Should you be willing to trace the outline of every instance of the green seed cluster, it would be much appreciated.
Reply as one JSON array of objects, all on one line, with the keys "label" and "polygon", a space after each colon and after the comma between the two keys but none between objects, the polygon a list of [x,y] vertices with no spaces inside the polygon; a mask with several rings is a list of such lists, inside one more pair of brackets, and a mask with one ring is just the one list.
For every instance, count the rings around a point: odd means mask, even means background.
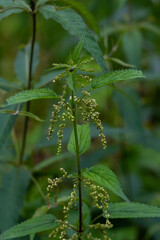
[{"label": "green seed cluster", "polygon": [[107,146],[107,142],[105,136],[103,132],[103,128],[102,123],[99,117],[100,113],[95,110],[95,109],[97,106],[96,100],[91,98],[90,95],[90,93],[86,91],[83,91],[82,94],[88,98],[82,98],[83,103],[84,103],[86,108],[84,109],[82,109],[82,114],[84,123],[86,123],[91,119],[96,126],[99,132],[99,136],[101,137],[101,140],[104,150]]},{"label": "green seed cluster", "polygon": [[[58,120],[60,121],[59,128],[58,132],[57,133],[58,138],[57,143],[58,147],[57,148],[57,154],[58,156],[61,152],[62,147],[63,131],[66,126],[65,122],[67,118],[71,120],[72,121],[74,121],[74,117],[73,117],[71,108],[68,102],[66,102],[64,96],[66,93],[66,85],[63,92],[63,93],[60,99],[60,100],[56,106],[55,104],[53,105],[54,111],[52,112],[52,116],[50,120],[50,125],[48,131],[48,139],[49,141],[52,137],[53,132],[54,134],[55,129],[55,125]],[[62,108],[64,112],[61,113],[61,112]]]},{"label": "green seed cluster", "polygon": [[[89,228],[92,229],[100,229],[102,233],[103,231],[103,236],[105,240],[109,240],[109,239],[106,234],[106,229],[108,229],[112,227],[112,225],[109,220],[109,215],[107,210],[108,208],[108,204],[109,196],[106,190],[102,187],[98,185],[97,185],[90,180],[86,179],[84,179],[84,187],[85,187],[89,188],[91,197],[92,197],[94,204],[98,209],[103,209],[104,211],[104,215],[106,219],[106,220],[105,224],[98,223],[89,225]],[[88,235],[88,239],[96,239],[98,238],[93,238],[92,234],[90,232]]]},{"label": "green seed cluster", "polygon": [[51,206],[51,192],[55,190],[54,189],[64,180],[62,179],[66,177],[70,178],[70,174],[69,176],[66,171],[62,168],[60,168],[60,170],[62,173],[63,174],[62,177],[56,178],[52,180],[51,178],[48,178],[48,182],[47,191],[46,199],[48,204],[48,208],[51,208],[52,204]]},{"label": "green seed cluster", "polygon": [[[71,225],[70,225],[68,221],[69,215],[70,212],[72,208],[74,203],[76,203],[77,197],[77,184],[74,184],[73,187],[73,191],[71,192],[70,199],[68,202],[66,206],[63,206],[63,210],[64,218],[63,220],[57,220],[57,221],[59,224],[59,226],[54,230],[53,231],[49,236],[49,237],[53,237],[54,240],[56,238],[58,234],[60,234],[59,239],[61,239],[65,240],[66,234],[66,229],[69,228],[71,229],[75,227]],[[77,237],[76,239],[77,235],[78,234],[72,234],[74,235],[70,238],[71,240],[78,239]]]}]

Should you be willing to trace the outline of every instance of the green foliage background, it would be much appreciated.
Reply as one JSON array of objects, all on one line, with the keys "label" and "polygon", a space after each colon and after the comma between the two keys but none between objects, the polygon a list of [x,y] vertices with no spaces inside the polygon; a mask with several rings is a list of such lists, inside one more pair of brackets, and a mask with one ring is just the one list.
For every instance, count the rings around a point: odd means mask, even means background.
[{"label": "green foliage background", "polygon": [[[91,125],[92,144],[86,154],[82,155],[82,168],[90,167],[94,164],[101,163],[111,168],[118,176],[126,196],[133,202],[140,202],[160,206],[160,118],[160,66],[160,17],[159,13],[160,5],[159,0],[118,0],[107,1],[103,0],[84,0],[79,2],[83,3],[92,15],[83,16],[89,27],[100,35],[99,44],[106,59],[107,67],[109,71],[126,68],[135,65],[137,69],[141,69],[147,78],[126,83],[117,83],[116,88],[106,87],[94,91],[94,96],[99,104],[98,109],[104,128],[104,132],[108,140],[108,146],[107,150],[102,150],[100,142],[97,136],[97,130]],[[59,168],[63,167],[69,172],[75,171],[76,167],[73,155],[66,153],[71,127],[67,128],[64,134],[63,153],[61,157],[56,157],[56,136],[50,141],[46,139],[52,104],[52,100],[38,100],[38,103],[33,101],[31,105],[31,112],[45,120],[42,124],[31,119],[27,141],[26,165],[32,170],[34,178],[29,182],[28,170],[24,167],[23,172],[18,172],[5,162],[16,164],[16,155],[19,150],[21,141],[21,134],[23,127],[23,116],[16,119],[14,115],[12,120],[16,122],[14,131],[4,144],[0,144],[0,164],[1,192],[8,191],[9,198],[13,199],[12,206],[7,207],[5,199],[0,198],[0,216],[0,227],[2,231],[15,224],[33,216],[38,209],[45,204],[42,193],[38,190],[41,186],[42,191],[46,192],[47,178],[59,176]],[[37,35],[36,40],[40,46],[39,63],[35,73],[33,81],[38,83],[42,75],[48,74],[47,70],[53,62],[66,62],[78,39],[74,36],[68,34],[60,25],[51,19],[47,20],[38,13],[37,26]],[[11,84],[18,83],[14,71],[14,64],[18,51],[30,41],[31,33],[31,18],[26,12],[22,14],[14,15],[0,22],[0,77],[9,80]],[[160,230],[160,219],[136,219],[111,220],[114,226],[110,233],[113,240],[133,240],[144,239],[159,240]],[[52,210],[54,214],[60,214],[61,207],[71,190],[71,182],[66,182],[60,190],[58,207]],[[16,188],[22,189],[21,174],[25,174],[25,185],[18,199],[24,199],[23,205],[14,196],[12,188],[16,191],[14,184],[17,180]],[[3,211],[14,215],[14,211],[20,212],[19,219],[4,224]],[[0,91],[0,101],[14,93],[13,88],[7,89],[3,87]],[[6,124],[6,132],[11,128],[7,115],[0,115],[0,125]],[[61,91],[61,82],[53,87],[51,82],[48,86],[57,93]],[[47,233],[36,235],[35,239],[47,239]],[[111,202],[121,200],[110,192]],[[12,170],[9,179],[6,175]],[[96,212],[92,212],[93,217]]]}]

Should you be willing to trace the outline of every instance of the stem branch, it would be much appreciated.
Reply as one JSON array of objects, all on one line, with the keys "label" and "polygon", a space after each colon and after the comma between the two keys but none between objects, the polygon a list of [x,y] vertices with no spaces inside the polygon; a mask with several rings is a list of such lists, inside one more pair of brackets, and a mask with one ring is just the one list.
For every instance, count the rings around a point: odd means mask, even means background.
[{"label": "stem branch", "polygon": [[78,172],[78,182],[79,198],[79,227],[78,231],[79,235],[79,240],[81,240],[81,236],[83,231],[82,228],[82,189],[81,184],[82,180],[81,175],[80,156],[79,149],[78,137],[77,128],[77,123],[76,110],[76,106],[74,100],[74,94],[72,90],[72,111],[74,118],[73,125],[74,129],[74,133],[76,149],[77,164]]}]

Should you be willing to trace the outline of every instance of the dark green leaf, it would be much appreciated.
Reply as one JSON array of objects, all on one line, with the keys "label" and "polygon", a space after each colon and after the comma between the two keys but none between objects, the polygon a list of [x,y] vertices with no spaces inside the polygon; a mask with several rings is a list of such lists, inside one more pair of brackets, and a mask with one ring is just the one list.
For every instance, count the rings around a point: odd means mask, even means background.
[{"label": "dark green leaf", "polygon": [[69,72],[67,75],[67,83],[70,89],[74,91],[75,90],[74,85],[74,75],[73,74]]},{"label": "dark green leaf", "polygon": [[37,121],[43,122],[44,120],[41,119],[37,116],[29,112],[24,111],[20,111],[8,110],[0,110],[0,113],[5,114],[18,115],[27,116]]},{"label": "dark green leaf", "polygon": [[0,77],[0,88],[4,90],[9,91],[13,89],[20,89],[20,86],[11,82],[8,81]]},{"label": "dark green leaf", "polygon": [[13,0],[0,0],[0,6],[2,6],[4,8],[14,8],[14,7],[23,9],[29,11],[30,11],[30,7],[26,1],[27,0],[15,0],[17,1]]},{"label": "dark green leaf", "polygon": [[38,0],[36,4],[36,8],[47,3],[49,0]]},{"label": "dark green leaf", "polygon": [[105,188],[106,189],[108,189],[126,201],[128,201],[128,199],[123,192],[117,177],[107,166],[101,165],[97,165],[92,167],[88,169],[87,169],[82,172],[83,177],[87,178],[93,181],[97,184]]},{"label": "dark green leaf", "polygon": [[13,238],[17,238],[35,233],[41,232],[47,230],[53,229],[57,227],[58,225],[58,223],[55,223],[56,218],[52,215],[50,214],[46,214],[44,215],[39,217],[35,217],[28,220],[24,222],[13,227],[5,232],[0,236],[0,240],[5,240]]},{"label": "dark green leaf", "polygon": [[2,183],[2,187],[0,191],[0,228],[2,232],[16,224],[17,222],[23,206],[24,195],[26,191],[29,181],[29,175],[27,171],[21,168],[14,168],[11,172],[5,173],[3,176]]},{"label": "dark green leaf", "polygon": [[[16,75],[16,76],[19,80],[24,86],[27,86],[28,79],[29,73],[29,66],[30,58],[31,44],[29,44],[20,50],[19,51],[16,58],[14,67]],[[39,48],[38,44],[35,44],[34,51],[33,61],[32,74],[34,74],[39,61],[38,59],[39,53]]]},{"label": "dark green leaf", "polygon": [[64,29],[68,31],[71,35],[75,35],[79,37],[79,38],[84,35],[85,35],[84,44],[84,48],[88,51],[89,51],[92,56],[94,57],[97,62],[101,67],[104,71],[107,71],[106,64],[103,57],[100,49],[93,34],[88,28],[84,22],[81,16],[77,14],[74,10],[70,9],[65,9],[56,11],[56,10],[53,6],[49,5],[44,6],[40,7],[39,11],[41,12],[46,19],[52,18],[53,19],[62,25]]},{"label": "dark green leaf", "polygon": [[[85,152],[89,148],[91,141],[90,131],[89,124],[84,124],[82,125],[77,125],[78,142],[79,144],[79,153],[81,154]],[[75,142],[74,129],[71,134],[70,139],[68,145],[68,150],[72,153],[76,154],[76,144]]]},{"label": "dark green leaf", "polygon": [[123,36],[122,40],[123,46],[124,51],[128,62],[134,65],[139,68],[140,66],[141,59],[142,45],[142,36],[140,32],[136,30],[134,30],[132,31],[126,32]]},{"label": "dark green leaf", "polygon": [[109,204],[108,213],[110,214],[110,218],[138,218],[155,217],[160,217],[160,208],[154,206],[138,203],[133,202],[129,203],[125,202],[121,202],[119,203],[111,203]]},{"label": "dark green leaf", "polygon": [[48,167],[52,164],[56,162],[61,161],[61,160],[70,156],[70,153],[66,152],[68,153],[64,153],[58,156],[54,156],[44,160],[38,164],[33,168],[33,171],[39,171],[43,169],[44,168]]},{"label": "dark green leaf", "polygon": [[11,8],[13,9],[9,9],[4,11],[5,10],[0,10],[0,21],[5,18],[13,14],[19,13],[23,12],[23,9]]},{"label": "dark green leaf", "polygon": [[7,104],[5,105],[3,105],[3,107],[19,103],[21,103],[33,100],[40,99],[48,99],[57,98],[57,96],[54,91],[50,90],[52,89],[44,88],[40,88],[42,89],[36,89],[26,90],[18,93],[13,96],[11,96],[11,97],[7,99]]},{"label": "dark green leaf", "polygon": [[[11,131],[17,117],[18,116],[14,116],[5,114],[2,115],[1,113],[0,118],[0,148],[2,148]],[[16,111],[17,106],[15,106],[13,107],[13,106],[10,108],[14,111]]]},{"label": "dark green leaf", "polygon": [[72,54],[72,58],[74,63],[76,64],[78,61],[83,48],[84,38],[85,38],[84,35],[75,47]]},{"label": "dark green leaf", "polygon": [[63,70],[59,69],[61,70],[55,70],[41,77],[40,81],[36,83],[35,83],[34,87],[36,88],[40,88],[45,86],[50,83],[52,83],[53,79],[57,76],[63,72]]},{"label": "dark green leaf", "polygon": [[124,67],[133,68],[136,66],[131,64],[130,64],[121,60],[122,59],[112,57],[108,57],[107,56],[106,61],[112,61]]},{"label": "dark green leaf", "polygon": [[141,28],[154,33],[159,36],[160,36],[160,28],[154,24],[153,24],[150,22],[143,22],[145,23],[140,23],[139,25]]},{"label": "dark green leaf", "polygon": [[85,6],[85,5],[80,2],[72,0],[73,1],[67,0],[61,0],[64,2],[68,4],[70,4],[68,5],[74,8],[74,9],[80,13],[80,15],[84,16],[86,20],[87,20],[89,24],[98,35],[100,35],[99,30],[99,28],[97,22],[92,14],[88,10]]},{"label": "dark green leaf", "polygon": [[98,88],[104,86],[104,85],[113,83],[119,81],[124,81],[133,79],[138,78],[143,78],[144,76],[140,70],[128,69],[124,70],[119,70],[108,73],[106,73],[95,78],[92,81],[91,87],[94,88]]}]

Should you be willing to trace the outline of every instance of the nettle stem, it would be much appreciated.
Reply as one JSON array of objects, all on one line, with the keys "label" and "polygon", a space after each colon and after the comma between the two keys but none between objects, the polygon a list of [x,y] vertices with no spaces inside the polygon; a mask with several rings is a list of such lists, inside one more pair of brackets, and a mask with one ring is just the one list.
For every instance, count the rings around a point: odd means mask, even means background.
[{"label": "nettle stem", "polygon": [[72,90],[72,111],[74,118],[73,125],[74,129],[74,133],[76,149],[77,164],[78,172],[78,182],[79,198],[79,230],[78,228],[79,236],[79,240],[81,240],[81,236],[83,231],[82,228],[82,189],[81,182],[82,184],[81,169],[80,160],[79,145],[78,141],[77,124],[76,107],[76,105],[74,101],[74,94]]},{"label": "nettle stem", "polygon": [[[34,50],[36,34],[36,21],[35,4],[35,0],[30,0],[30,6],[32,10],[32,20],[33,24],[32,33],[31,52],[30,53],[29,68],[28,81],[27,86],[27,90],[30,90],[31,88],[32,77],[33,61]],[[28,127],[29,118],[27,116],[25,117],[23,133],[22,144],[20,155],[19,161],[19,165],[21,165],[22,161],[23,161],[26,144],[26,140]],[[30,101],[28,101],[26,107],[26,111],[29,112],[30,110]]]}]

